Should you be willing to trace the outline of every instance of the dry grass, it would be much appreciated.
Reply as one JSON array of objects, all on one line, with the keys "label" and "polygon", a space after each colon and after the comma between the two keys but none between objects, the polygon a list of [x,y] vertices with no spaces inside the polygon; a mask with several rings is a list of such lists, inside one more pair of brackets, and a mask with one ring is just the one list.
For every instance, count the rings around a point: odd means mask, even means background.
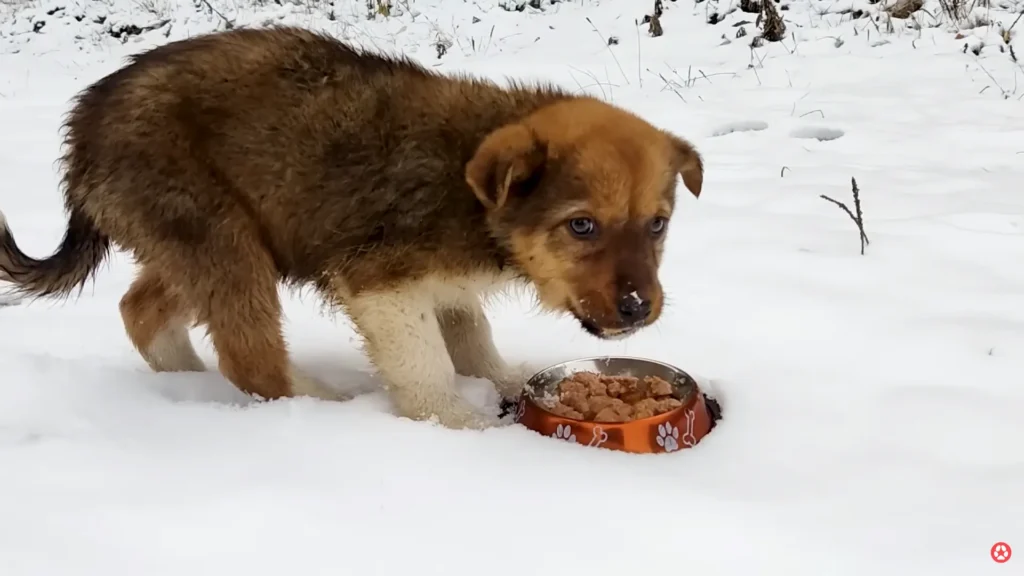
[{"label": "dry grass", "polygon": [[961,22],[967,18],[973,7],[973,1],[969,8],[965,0],[938,0],[943,13],[953,22]]}]

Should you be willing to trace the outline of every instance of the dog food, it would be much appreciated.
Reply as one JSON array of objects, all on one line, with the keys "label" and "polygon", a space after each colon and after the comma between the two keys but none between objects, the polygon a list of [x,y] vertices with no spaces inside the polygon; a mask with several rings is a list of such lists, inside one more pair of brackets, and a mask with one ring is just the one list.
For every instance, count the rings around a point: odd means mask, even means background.
[{"label": "dog food", "polygon": [[556,394],[541,401],[545,408],[562,417],[600,422],[626,422],[665,413],[681,406],[683,402],[672,396],[673,388],[669,382],[656,376],[640,378],[629,376],[610,376],[589,372],[579,372],[561,381],[556,388]]}]

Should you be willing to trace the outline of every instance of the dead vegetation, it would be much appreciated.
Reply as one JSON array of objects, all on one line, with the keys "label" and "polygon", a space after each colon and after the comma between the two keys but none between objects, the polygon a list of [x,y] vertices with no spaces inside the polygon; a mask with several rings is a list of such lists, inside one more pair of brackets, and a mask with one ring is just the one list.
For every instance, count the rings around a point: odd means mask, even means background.
[{"label": "dead vegetation", "polygon": [[661,18],[664,12],[664,6],[662,0],[655,0],[653,10],[651,14],[645,14],[640,23],[648,25],[648,34],[653,37],[659,37],[664,34],[664,30],[661,24]]},{"label": "dead vegetation", "polygon": [[758,18],[757,24],[761,26],[761,37],[770,42],[777,42],[786,37],[786,26],[777,8],[772,0],[764,0],[761,2],[762,10]]},{"label": "dead vegetation", "polygon": [[[967,19],[967,17],[971,10],[967,9],[967,3],[963,0],[938,0],[938,1],[943,13],[953,22],[960,22]],[[973,9],[973,2],[971,7]]]},{"label": "dead vegetation", "polygon": [[845,203],[834,199],[826,195],[820,195],[821,198],[835,205],[843,210],[853,221],[856,225],[859,233],[860,243],[860,254],[864,256],[866,246],[870,243],[864,229],[864,225],[860,199],[860,191],[855,178],[851,177],[852,190],[852,194],[854,202],[854,208],[853,212]]},{"label": "dead vegetation", "polygon": [[[751,67],[757,68],[772,49],[758,50],[773,42],[795,55],[801,42],[815,39],[806,32],[808,27],[826,29],[851,20],[863,21],[853,25],[852,36],[865,36],[868,46],[879,46],[908,31],[917,36],[911,42],[916,49],[923,37],[922,29],[945,27],[963,41],[963,53],[981,56],[986,47],[1006,54],[1015,66],[1020,66],[1015,40],[1024,9],[1024,0],[852,0],[846,3],[828,0],[691,0],[650,0],[638,3],[635,35],[655,38],[672,37],[675,17],[690,18],[694,9],[703,10],[707,24],[730,26],[721,35],[721,45],[741,39],[751,47]],[[92,0],[91,5],[106,9],[92,10],[84,0],[47,0],[48,11],[39,10],[40,0],[0,0],[0,6],[23,4],[37,6],[29,12],[30,32],[47,33],[55,18],[71,17],[92,22],[90,38],[112,37],[124,43],[135,37],[155,32],[169,38],[182,30],[178,22],[191,19],[190,10],[211,20],[218,29],[275,24],[278,20],[269,17],[253,22],[253,7],[298,7],[312,16],[338,22],[342,38],[366,37],[375,45],[377,38],[358,30],[360,21],[374,21],[411,16],[412,20],[431,23],[430,49],[441,59],[454,49],[466,54],[486,50],[503,38],[491,24],[483,37],[459,31],[464,24],[437,22],[417,10],[417,0],[128,0],[137,9],[127,18],[113,17],[112,7],[123,0]],[[489,0],[485,3],[513,13],[535,14],[560,10],[559,6],[582,5],[591,0]],[[602,37],[613,59],[621,49],[615,47],[624,40],[615,34]],[[838,50],[849,43],[849,36],[837,34],[826,36]],[[788,12],[793,2],[809,4],[810,9]],[[487,18],[485,10],[472,18],[472,26]],[[643,70],[640,53],[637,49],[637,70]],[[21,8],[8,8],[8,12],[17,13]],[[1006,16],[1016,6],[1017,13]],[[621,74],[623,66],[615,60]]]},{"label": "dead vegetation", "polygon": [[912,14],[923,8],[924,4],[923,0],[897,0],[884,8],[885,12],[893,18],[904,19],[910,18]]}]

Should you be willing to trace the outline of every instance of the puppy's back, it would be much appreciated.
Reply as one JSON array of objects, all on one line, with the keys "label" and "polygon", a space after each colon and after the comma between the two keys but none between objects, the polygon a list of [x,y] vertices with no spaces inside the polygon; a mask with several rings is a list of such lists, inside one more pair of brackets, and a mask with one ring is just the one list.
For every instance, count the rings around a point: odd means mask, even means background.
[{"label": "puppy's back", "polygon": [[465,184],[464,167],[483,137],[493,130],[565,95],[549,88],[501,88],[489,82],[439,75],[404,58],[361,51],[334,39],[298,28],[229,31],[165,45],[135,57],[129,65],[84,90],[68,121],[67,195],[121,246],[142,251],[154,239],[198,246],[220,218],[246,216],[256,225],[284,275],[308,280],[361,246],[379,241],[381,225],[389,231],[387,242],[397,245],[445,246],[474,261],[490,259],[491,243],[483,227],[482,209]]}]

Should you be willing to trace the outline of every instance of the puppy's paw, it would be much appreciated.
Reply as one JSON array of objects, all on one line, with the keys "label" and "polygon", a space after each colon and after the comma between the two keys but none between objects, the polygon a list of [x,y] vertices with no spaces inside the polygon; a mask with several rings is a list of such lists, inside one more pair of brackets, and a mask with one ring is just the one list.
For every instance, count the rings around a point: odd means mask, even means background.
[{"label": "puppy's paw", "polygon": [[415,407],[411,406],[399,407],[400,414],[414,420],[434,422],[451,429],[470,429],[481,430],[501,425],[500,420],[496,417],[485,413],[475,406],[460,397],[446,397],[442,399],[435,399],[430,402],[417,402]]},{"label": "puppy's paw", "polygon": [[537,371],[529,365],[525,363],[508,366],[501,374],[491,379],[495,386],[496,390],[503,400],[516,400],[520,395],[526,383]]},{"label": "puppy's paw", "polygon": [[444,414],[435,415],[430,419],[448,428],[455,429],[461,429],[482,430],[501,426],[502,422],[499,418],[483,412],[467,404],[466,408]]},{"label": "puppy's paw", "polygon": [[306,396],[323,400],[342,402],[353,399],[353,395],[339,391],[329,386],[318,379],[303,372],[293,365],[289,366],[289,377],[291,384],[291,390],[293,397]]}]

